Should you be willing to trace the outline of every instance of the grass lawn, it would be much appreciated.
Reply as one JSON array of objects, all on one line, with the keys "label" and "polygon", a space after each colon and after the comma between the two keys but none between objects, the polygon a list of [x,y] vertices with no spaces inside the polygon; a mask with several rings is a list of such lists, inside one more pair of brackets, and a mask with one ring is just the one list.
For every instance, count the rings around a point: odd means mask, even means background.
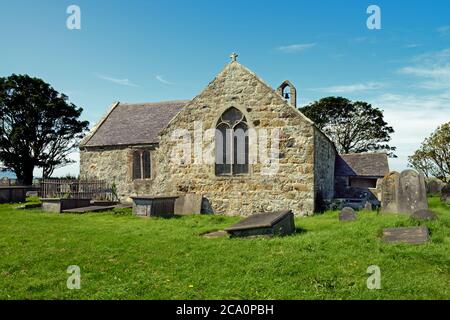
[{"label": "grass lawn", "polygon": [[[360,212],[358,222],[338,223],[336,211],[312,217],[295,219],[299,231],[296,235],[282,238],[236,239],[206,239],[198,236],[204,232],[221,229],[240,219],[235,217],[211,216],[194,216],[170,219],[147,219],[133,217],[127,210],[97,214],[77,215],[46,214],[36,210],[18,211],[11,205],[0,205],[0,299],[450,299],[450,208],[440,203],[439,198],[430,198],[430,206],[439,216],[439,221],[422,223],[428,226],[431,232],[431,241],[425,245],[385,244],[378,240],[383,228],[420,225],[405,216],[391,215],[380,216],[370,212]],[[370,290],[366,288],[367,269],[371,264],[381,267],[382,290]],[[81,290],[67,290],[66,283],[68,276],[66,270],[69,265],[78,265],[81,269]]]}]

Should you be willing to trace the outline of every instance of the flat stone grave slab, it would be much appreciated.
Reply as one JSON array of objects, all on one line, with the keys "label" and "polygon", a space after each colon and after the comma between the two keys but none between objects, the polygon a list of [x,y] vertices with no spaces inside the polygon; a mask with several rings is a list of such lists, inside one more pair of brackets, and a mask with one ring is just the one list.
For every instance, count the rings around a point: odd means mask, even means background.
[{"label": "flat stone grave slab", "polygon": [[355,211],[354,209],[349,207],[344,207],[339,214],[339,221],[353,221],[357,220],[357,216]]},{"label": "flat stone grave slab", "polygon": [[292,234],[296,232],[293,211],[287,210],[285,211],[267,213],[262,213],[251,216],[224,230],[234,237],[275,236],[283,236]]},{"label": "flat stone grave slab", "polygon": [[228,236],[228,234],[227,232],[223,230],[219,230],[219,231],[210,232],[202,235],[202,237],[207,238],[213,239],[214,238],[219,238]]},{"label": "flat stone grave slab", "polygon": [[388,228],[383,230],[383,236],[382,240],[386,242],[393,243],[423,244],[429,241],[429,231],[427,227],[404,227],[402,228]]}]

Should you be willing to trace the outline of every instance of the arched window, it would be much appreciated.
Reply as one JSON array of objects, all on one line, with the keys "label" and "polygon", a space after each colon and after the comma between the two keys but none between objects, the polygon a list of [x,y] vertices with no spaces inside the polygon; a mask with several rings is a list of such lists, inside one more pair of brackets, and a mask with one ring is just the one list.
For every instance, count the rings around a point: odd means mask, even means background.
[{"label": "arched window", "polygon": [[151,177],[151,151],[149,150],[137,150],[133,151],[133,165],[132,178],[133,180],[137,180],[150,179]]},{"label": "arched window", "polygon": [[248,127],[245,116],[237,109],[233,107],[231,107],[224,112],[218,122],[216,127],[215,148],[216,152],[215,171],[217,176],[226,175],[234,175],[245,174],[249,172],[249,148]]}]

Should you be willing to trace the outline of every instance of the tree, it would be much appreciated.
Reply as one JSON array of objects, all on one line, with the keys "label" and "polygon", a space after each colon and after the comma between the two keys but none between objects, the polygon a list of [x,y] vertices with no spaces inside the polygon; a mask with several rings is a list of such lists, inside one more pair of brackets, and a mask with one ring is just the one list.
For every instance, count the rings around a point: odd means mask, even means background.
[{"label": "tree", "polygon": [[42,167],[44,177],[49,177],[56,168],[66,165],[72,162],[67,156],[74,150],[88,128],[88,122],[78,120],[83,110],[68,101],[68,97],[55,91],[51,86],[40,79],[31,77],[27,75],[13,75],[0,79],[0,160],[5,168],[13,170],[20,182],[27,185],[32,184],[34,167]]},{"label": "tree", "polygon": [[301,108],[300,111],[315,122],[316,126],[324,132],[335,144],[338,151],[343,154],[354,153],[358,153],[370,151],[384,151],[391,157],[396,157],[393,152],[397,149],[386,144],[391,140],[391,135],[395,131],[384,121],[382,110],[374,107],[370,104],[360,101],[353,102],[342,97],[327,97]]},{"label": "tree", "polygon": [[423,173],[427,178],[433,176],[441,180],[445,183],[449,181],[450,173],[450,122],[448,122],[437,128],[437,130],[424,140],[420,147],[413,155],[408,158],[409,162],[409,166]]}]

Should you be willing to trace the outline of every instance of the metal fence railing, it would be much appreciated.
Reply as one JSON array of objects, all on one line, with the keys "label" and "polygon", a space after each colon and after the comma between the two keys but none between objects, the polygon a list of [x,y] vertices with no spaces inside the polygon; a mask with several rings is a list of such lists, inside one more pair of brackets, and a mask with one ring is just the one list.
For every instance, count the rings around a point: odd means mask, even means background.
[{"label": "metal fence railing", "polygon": [[57,179],[45,179],[41,181],[40,196],[43,198],[73,198],[82,199],[105,200],[113,200],[113,190],[104,180],[79,180]]}]

